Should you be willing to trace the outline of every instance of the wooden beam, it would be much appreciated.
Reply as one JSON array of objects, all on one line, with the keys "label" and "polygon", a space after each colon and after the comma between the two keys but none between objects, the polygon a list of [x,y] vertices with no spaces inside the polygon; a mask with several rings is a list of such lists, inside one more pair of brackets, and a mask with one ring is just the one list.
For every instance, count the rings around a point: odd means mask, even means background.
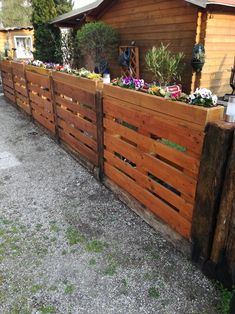
[{"label": "wooden beam", "polygon": [[217,278],[222,281],[228,286],[232,286],[235,282],[235,275],[234,271],[235,267],[235,132],[234,134],[233,141],[233,145],[227,166],[223,189],[219,210],[217,221],[217,224],[213,241],[213,245],[212,249],[211,260],[216,266]]},{"label": "wooden beam", "polygon": [[96,108],[97,128],[97,135],[98,155],[98,168],[99,168],[98,172],[98,177],[101,182],[103,181],[104,173],[104,135],[103,116],[103,96],[102,91],[97,91],[96,94]]},{"label": "wooden beam", "polygon": [[220,201],[224,180],[228,157],[229,150],[232,144],[233,136],[235,125],[233,125],[222,121],[208,124],[204,143],[198,181],[192,228],[192,258],[194,261],[203,265],[210,257],[213,241]]}]

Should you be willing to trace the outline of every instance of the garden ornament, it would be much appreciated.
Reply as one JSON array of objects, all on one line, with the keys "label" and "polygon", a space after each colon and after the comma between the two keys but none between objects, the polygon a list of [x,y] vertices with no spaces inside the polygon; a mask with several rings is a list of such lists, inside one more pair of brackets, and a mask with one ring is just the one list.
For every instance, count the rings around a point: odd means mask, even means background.
[{"label": "garden ornament", "polygon": [[193,49],[191,64],[195,72],[199,73],[200,72],[201,72],[203,67],[205,63],[205,49],[203,45],[204,44],[196,44]]},{"label": "garden ornament", "polygon": [[123,67],[127,67],[128,69],[130,68],[131,54],[131,48],[128,48],[119,56],[118,61],[119,65]]}]

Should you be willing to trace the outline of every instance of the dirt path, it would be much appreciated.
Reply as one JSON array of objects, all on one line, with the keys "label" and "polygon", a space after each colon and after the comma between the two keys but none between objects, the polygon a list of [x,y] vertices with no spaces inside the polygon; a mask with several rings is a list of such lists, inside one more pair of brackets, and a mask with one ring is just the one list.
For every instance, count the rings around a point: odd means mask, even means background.
[{"label": "dirt path", "polygon": [[0,97],[0,197],[1,201],[0,212],[0,314],[50,313],[73,314],[119,314],[140,314],[144,313],[165,314],[212,314],[216,313],[216,291],[212,284],[165,240],[130,210],[117,200],[113,194],[100,184],[84,169],[40,130]]}]

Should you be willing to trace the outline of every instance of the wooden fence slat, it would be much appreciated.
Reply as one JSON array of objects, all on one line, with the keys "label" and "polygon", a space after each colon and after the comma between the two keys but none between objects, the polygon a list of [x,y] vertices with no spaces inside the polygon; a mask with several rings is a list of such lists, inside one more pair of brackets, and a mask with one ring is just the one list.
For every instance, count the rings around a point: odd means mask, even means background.
[{"label": "wooden fence slat", "polygon": [[84,158],[89,160],[93,165],[98,166],[97,154],[89,148],[80,142],[75,138],[69,134],[60,129],[59,130],[59,135],[62,140],[67,144],[71,146],[74,150],[80,153]]},{"label": "wooden fence slat", "polygon": [[119,158],[113,154],[106,150],[105,149],[104,156],[106,161],[111,165],[116,168],[125,173],[131,178],[137,182],[143,188],[157,195],[166,202],[170,204],[178,210],[181,215],[190,222],[192,220],[193,204],[188,203],[182,198],[173,192],[151,178],[146,176],[140,172],[134,167],[124,160]]},{"label": "wooden fence slat", "polygon": [[122,188],[127,191],[135,198],[164,220],[165,222],[170,224],[175,230],[187,238],[190,232],[190,223],[184,218],[178,215],[179,214],[162,201],[156,197],[146,190],[144,190],[137,184],[127,176],[123,173],[118,170],[105,162],[104,167],[106,175],[117,184]]},{"label": "wooden fence slat", "polygon": [[71,111],[75,112],[73,113],[78,113],[81,115],[90,119],[95,123],[96,121],[96,113],[88,107],[84,106],[79,103],[76,103],[71,100],[69,100],[58,95],[55,95],[55,100],[56,104],[65,107]]},{"label": "wooden fence slat", "polygon": [[161,156],[166,158],[173,163],[192,172],[196,177],[198,174],[199,164],[199,160],[186,154],[161,143],[159,140],[155,140],[142,135],[138,132],[134,131],[129,128],[122,125],[116,121],[110,119],[104,118],[104,126],[108,132],[114,134],[118,134],[123,137],[130,140],[134,143],[139,144],[141,143],[142,147],[151,154],[157,154]]},{"label": "wooden fence slat", "polygon": [[66,123],[72,124],[79,129],[80,129],[85,132],[86,132],[92,136],[92,138],[96,139],[97,136],[96,131],[96,126],[90,122],[84,119],[83,119],[77,115],[75,115],[68,111],[63,109],[62,107],[57,106],[57,110],[58,116],[59,117],[64,120],[68,122]]},{"label": "wooden fence slat", "polygon": [[180,171],[176,169],[156,158],[148,154],[139,151],[131,145],[123,141],[116,137],[110,135],[106,133],[104,136],[104,141],[107,151],[114,152],[122,154],[121,155],[137,165],[141,165],[151,174],[162,180],[172,186],[179,191],[186,194],[193,199],[194,197],[196,186],[196,181],[184,174]]},{"label": "wooden fence slat", "polygon": [[63,120],[62,121],[59,117],[58,122],[58,126],[63,129],[66,133],[71,134],[78,140],[84,144],[88,146],[93,150],[97,152],[97,142],[93,139],[92,138],[85,135],[84,134],[84,133],[68,124]]},{"label": "wooden fence slat", "polygon": [[145,130],[159,137],[166,138],[194,152],[198,155],[200,155],[202,149],[204,134],[204,132],[180,126],[178,126],[174,123],[170,123],[170,121],[160,119],[155,113],[147,114],[133,109],[128,107],[110,103],[104,99],[104,113],[115,117],[116,118],[132,124],[137,127],[144,126]]},{"label": "wooden fence slat", "polygon": [[83,90],[78,87],[74,88],[76,87],[69,85],[69,82],[67,82],[67,84],[59,82],[55,80],[54,81],[54,88],[56,93],[58,94],[62,94],[73,99],[74,102],[78,101],[83,104],[88,105],[93,109],[95,109],[95,94],[91,93],[88,92]]}]

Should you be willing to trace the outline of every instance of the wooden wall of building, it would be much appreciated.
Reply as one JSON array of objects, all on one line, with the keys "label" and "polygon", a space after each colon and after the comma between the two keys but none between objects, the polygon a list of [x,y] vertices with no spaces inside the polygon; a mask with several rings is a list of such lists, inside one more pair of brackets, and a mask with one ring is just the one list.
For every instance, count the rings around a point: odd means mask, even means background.
[{"label": "wooden wall of building", "polygon": [[0,31],[0,52],[4,52],[4,45],[7,39],[7,37],[9,38],[10,48],[10,49],[15,48],[14,36],[32,36],[32,42],[33,40],[33,30],[29,29],[20,29],[22,30],[18,30]]},{"label": "wooden wall of building", "polygon": [[[152,79],[152,74],[146,71],[145,56],[147,50],[154,46],[159,46],[162,41],[165,44],[170,44],[170,49],[174,52],[178,52],[182,51],[186,56],[185,60],[186,66],[182,80],[183,86],[186,91],[190,90],[192,75],[192,69],[190,64],[193,47],[195,43],[198,9],[196,6],[188,4],[183,0],[123,0],[118,0],[100,19],[117,29],[120,35],[121,45],[130,45],[131,41],[135,41],[140,50],[140,76],[149,81]],[[113,75],[119,76],[121,74],[116,62],[112,64]]]},{"label": "wooden wall of building", "polygon": [[226,93],[231,93],[231,87],[229,86],[229,82],[231,73],[231,69],[234,63],[235,53],[235,8],[227,8],[218,6],[216,7],[211,7],[208,11],[204,13],[204,18],[205,22],[203,31],[206,56],[205,64],[201,75],[199,75],[194,87],[198,85],[209,88],[218,95],[223,95]]}]

